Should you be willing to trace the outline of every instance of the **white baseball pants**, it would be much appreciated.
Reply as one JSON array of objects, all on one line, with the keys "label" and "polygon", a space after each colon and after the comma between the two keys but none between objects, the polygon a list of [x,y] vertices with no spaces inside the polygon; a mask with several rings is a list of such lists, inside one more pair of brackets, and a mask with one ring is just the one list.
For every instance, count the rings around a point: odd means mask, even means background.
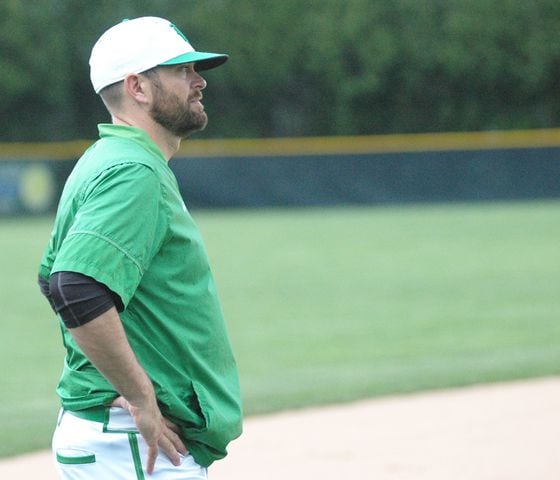
[{"label": "white baseball pants", "polygon": [[53,438],[52,447],[58,473],[63,480],[100,480],[104,479],[121,480],[207,480],[207,470],[196,463],[191,455],[184,457],[181,466],[174,466],[164,453],[160,453],[156,461],[155,469],[152,475],[146,474],[145,465],[147,457],[147,446],[143,438],[138,432],[128,411],[121,408],[110,408],[106,423],[79,418],[70,412],[61,411]]}]

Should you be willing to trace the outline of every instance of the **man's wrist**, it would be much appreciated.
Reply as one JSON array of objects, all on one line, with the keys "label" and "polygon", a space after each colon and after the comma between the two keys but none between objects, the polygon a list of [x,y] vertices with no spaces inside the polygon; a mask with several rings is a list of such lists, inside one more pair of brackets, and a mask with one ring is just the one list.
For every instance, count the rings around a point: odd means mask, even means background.
[{"label": "man's wrist", "polygon": [[128,395],[123,395],[124,397],[131,407],[143,409],[150,408],[157,405],[157,401],[155,393],[153,386],[147,376],[144,385],[135,388],[133,392],[129,392]]}]

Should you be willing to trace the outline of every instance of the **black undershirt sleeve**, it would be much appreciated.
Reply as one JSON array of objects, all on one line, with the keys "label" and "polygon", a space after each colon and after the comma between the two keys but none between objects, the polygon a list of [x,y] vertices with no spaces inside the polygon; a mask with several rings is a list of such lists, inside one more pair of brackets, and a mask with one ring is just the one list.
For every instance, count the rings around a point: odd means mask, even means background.
[{"label": "black undershirt sleeve", "polygon": [[53,302],[51,293],[50,292],[50,288],[49,281],[43,277],[39,276],[38,279],[38,283],[41,293],[45,296],[49,303],[52,309],[55,310],[55,306]]},{"label": "black undershirt sleeve", "polygon": [[71,272],[58,272],[51,275],[49,281],[39,277],[39,285],[42,293],[46,297],[54,311],[60,315],[67,328],[73,328],[83,325],[104,313],[114,306],[120,311],[124,310],[119,296],[105,286],[94,279],[79,273]]}]

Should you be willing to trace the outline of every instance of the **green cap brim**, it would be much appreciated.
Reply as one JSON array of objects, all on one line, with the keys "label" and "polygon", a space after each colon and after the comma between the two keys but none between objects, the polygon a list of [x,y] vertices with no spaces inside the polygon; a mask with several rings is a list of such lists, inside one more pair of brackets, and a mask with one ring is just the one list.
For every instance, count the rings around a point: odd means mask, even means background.
[{"label": "green cap brim", "polygon": [[189,52],[162,63],[159,65],[174,65],[184,63],[195,63],[197,71],[207,70],[215,68],[223,64],[228,60],[229,56],[225,54],[210,53],[204,52]]}]

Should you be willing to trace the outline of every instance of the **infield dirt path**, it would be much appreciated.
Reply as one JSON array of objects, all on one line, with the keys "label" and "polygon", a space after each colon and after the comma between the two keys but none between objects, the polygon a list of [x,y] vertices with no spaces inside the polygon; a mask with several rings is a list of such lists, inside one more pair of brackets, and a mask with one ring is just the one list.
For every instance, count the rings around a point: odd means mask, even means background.
[{"label": "infield dirt path", "polygon": [[[210,480],[351,480],[554,480],[560,478],[560,376],[528,381],[478,386],[466,388],[376,399],[349,404],[250,418],[246,420],[244,435],[230,446],[230,456],[210,469]],[[0,462],[0,479],[21,480],[33,479],[52,480],[56,477],[49,452],[41,452]]]}]

